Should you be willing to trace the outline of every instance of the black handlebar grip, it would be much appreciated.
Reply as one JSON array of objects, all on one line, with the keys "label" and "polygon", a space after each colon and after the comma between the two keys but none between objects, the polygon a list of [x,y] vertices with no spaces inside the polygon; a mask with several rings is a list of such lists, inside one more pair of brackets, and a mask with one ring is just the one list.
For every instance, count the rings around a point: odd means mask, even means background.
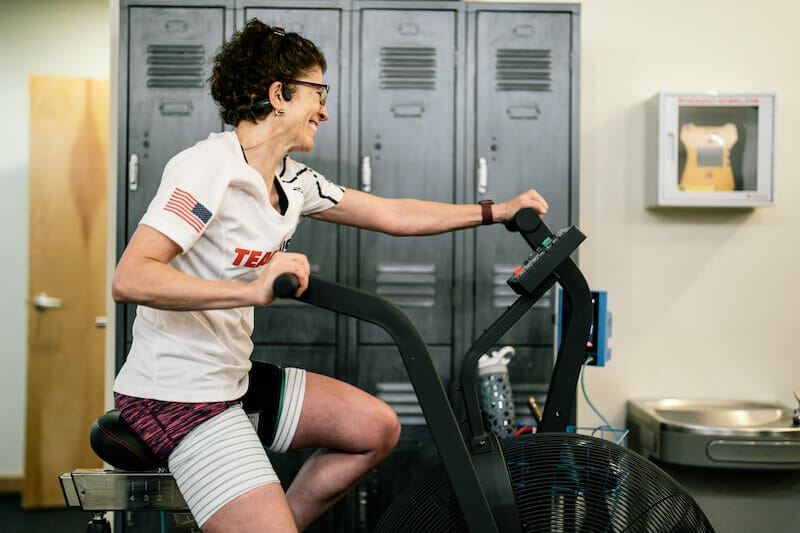
[{"label": "black handlebar grip", "polygon": [[278,276],[273,283],[273,291],[277,297],[286,298],[290,298],[294,296],[298,289],[300,284],[299,279],[293,274],[285,273]]},{"label": "black handlebar grip", "polygon": [[524,208],[519,210],[512,219],[505,223],[506,229],[513,232],[531,232],[536,230],[542,222],[537,212],[531,208]]}]

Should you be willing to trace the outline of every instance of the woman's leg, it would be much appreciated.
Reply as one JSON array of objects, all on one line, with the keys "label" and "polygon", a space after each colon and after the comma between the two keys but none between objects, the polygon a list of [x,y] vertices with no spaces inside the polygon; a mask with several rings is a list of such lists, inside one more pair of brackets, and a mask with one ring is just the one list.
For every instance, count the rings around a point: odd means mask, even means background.
[{"label": "woman's leg", "polygon": [[203,533],[292,533],[297,531],[292,513],[280,483],[271,483],[251,490],[237,497],[225,505],[212,515],[202,527]]},{"label": "woman's leg", "polygon": [[[224,415],[208,421],[187,436],[170,457],[170,468],[178,480],[181,491],[189,502],[196,490],[199,495],[190,507],[205,533],[240,532],[291,532],[304,529],[342,497],[361,477],[390,453],[399,438],[400,426],[394,411],[382,401],[353,386],[331,378],[307,372],[301,415],[289,449],[319,448],[302,467],[285,495],[276,477],[259,480],[244,490],[243,483],[251,476],[275,476],[251,427],[242,412],[235,423],[228,424]],[[249,439],[251,453],[230,454],[231,446],[242,438]]]},{"label": "woman's leg", "polygon": [[207,533],[293,532],[297,530],[289,504],[257,434],[241,407],[235,406],[195,427],[175,448],[169,456],[169,467],[174,476],[181,493],[202,530]]},{"label": "woman's leg", "polygon": [[290,449],[319,448],[303,466],[287,491],[286,496],[298,528],[301,532],[320,515],[338,501],[363,475],[389,455],[400,437],[400,424],[394,411],[383,401],[357,388],[338,380],[308,372],[303,407],[296,433]]}]

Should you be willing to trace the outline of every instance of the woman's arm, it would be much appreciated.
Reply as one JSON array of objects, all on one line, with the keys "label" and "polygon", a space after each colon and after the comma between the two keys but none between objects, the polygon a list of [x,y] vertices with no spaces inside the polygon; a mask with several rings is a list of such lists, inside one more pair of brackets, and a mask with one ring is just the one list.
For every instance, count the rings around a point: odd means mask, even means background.
[{"label": "woman's arm", "polygon": [[[378,231],[397,236],[430,235],[477,226],[482,222],[481,205],[452,204],[412,199],[394,199],[384,198],[353,189],[347,189],[344,195],[337,205],[325,211],[312,215],[316,219]],[[532,189],[509,200],[492,206],[493,222],[507,222],[521,209],[527,207],[534,208],[541,216],[548,211],[547,201],[536,191]]]},{"label": "woman's arm", "polygon": [[123,254],[117,267],[112,282],[112,297],[116,303],[134,303],[167,310],[193,310],[218,309],[257,305],[267,305],[276,299],[271,286],[277,276],[283,273],[293,273],[299,278],[301,283],[298,295],[307,287],[310,268],[306,257],[302,254],[280,253],[274,254],[257,279],[249,283],[204,280],[183,274],[167,264],[182,251],[176,243],[160,232],[148,225],[139,225]]}]

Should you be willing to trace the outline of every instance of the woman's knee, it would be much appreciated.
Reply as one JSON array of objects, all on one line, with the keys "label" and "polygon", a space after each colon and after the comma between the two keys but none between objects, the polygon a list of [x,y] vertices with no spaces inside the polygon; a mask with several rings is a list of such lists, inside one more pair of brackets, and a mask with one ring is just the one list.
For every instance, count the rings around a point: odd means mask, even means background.
[{"label": "woman's knee", "polygon": [[397,414],[387,403],[373,396],[363,396],[358,409],[352,411],[347,415],[343,415],[348,422],[344,422],[354,431],[349,433],[351,439],[347,442],[342,442],[339,450],[365,454],[374,458],[375,465],[391,453],[400,438],[401,428]]},{"label": "woman's knee", "polygon": [[400,438],[400,424],[396,413],[387,403],[361,389],[335,379],[309,372],[303,409],[295,436],[290,449],[315,448],[327,448],[346,452],[376,455],[380,460],[390,453]]},{"label": "woman's knee", "polygon": [[372,448],[375,454],[381,458],[386,457],[395,447],[399,439],[401,432],[401,425],[395,411],[387,404],[381,400],[377,400],[378,403],[373,420],[375,430],[372,436]]}]

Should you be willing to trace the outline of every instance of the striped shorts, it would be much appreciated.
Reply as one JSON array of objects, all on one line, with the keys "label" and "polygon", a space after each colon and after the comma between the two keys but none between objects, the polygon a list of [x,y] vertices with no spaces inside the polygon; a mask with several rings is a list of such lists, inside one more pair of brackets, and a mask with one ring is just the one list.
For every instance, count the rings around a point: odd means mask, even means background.
[{"label": "striped shorts", "polygon": [[280,482],[268,458],[264,448],[242,408],[237,405],[202,423],[186,436],[170,455],[168,465],[178,487],[198,525],[202,528],[209,518],[226,504],[242,494],[263,485]]},{"label": "striped shorts", "polygon": [[[306,371],[295,368],[279,368],[262,364],[260,368],[254,366],[254,370],[262,372],[260,377],[251,372],[251,387],[242,402],[236,401],[201,403],[170,402],[132,397],[114,393],[122,417],[156,454],[159,459],[167,463],[197,523],[201,526],[220,508],[241,494],[264,484],[279,482],[265,451],[265,447],[276,453],[286,453],[294,438],[302,409],[306,378]],[[254,376],[262,386],[253,387]],[[242,403],[250,414],[245,414]]]}]

